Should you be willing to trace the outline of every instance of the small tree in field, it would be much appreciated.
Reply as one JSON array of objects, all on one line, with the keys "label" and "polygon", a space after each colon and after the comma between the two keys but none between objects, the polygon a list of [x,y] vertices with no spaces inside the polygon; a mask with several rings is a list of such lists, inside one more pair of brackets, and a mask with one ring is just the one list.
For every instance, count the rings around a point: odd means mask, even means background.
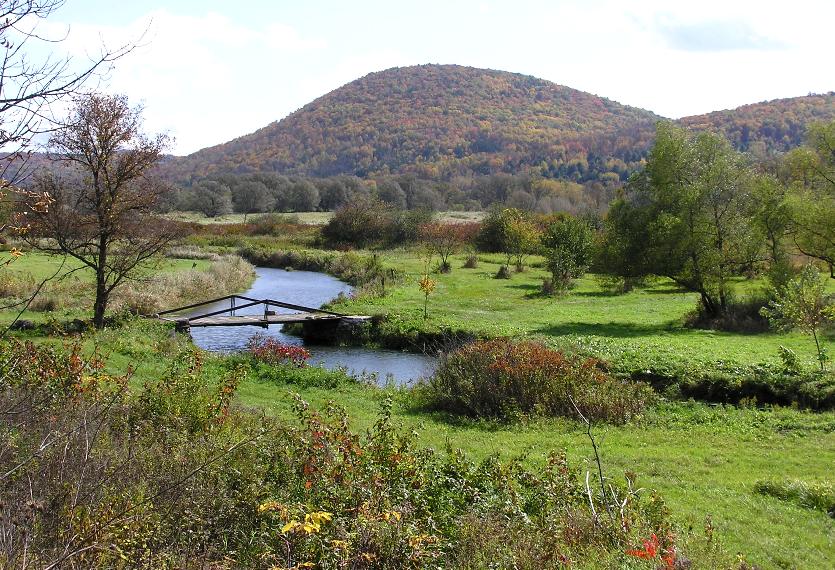
[{"label": "small tree in field", "polygon": [[819,333],[825,326],[835,321],[835,306],[830,295],[826,295],[824,285],[817,268],[809,263],[798,276],[776,292],[776,297],[768,306],[762,309],[762,314],[776,327],[784,330],[799,329],[812,335],[816,346],[821,371],[825,371],[826,351],[820,344]]},{"label": "small tree in field", "polygon": [[591,229],[585,221],[568,216],[552,223],[546,230],[541,239],[548,268],[552,275],[554,288],[559,291],[564,291],[570,287],[572,280],[581,277],[586,271],[591,262],[593,247],[593,234]]},{"label": "small tree in field", "polygon": [[169,188],[164,184],[146,177],[147,172],[161,157],[169,139],[163,135],[148,139],[141,131],[141,110],[129,107],[127,97],[93,94],[77,97],[68,126],[56,132],[49,141],[57,159],[81,172],[81,181],[64,179],[51,172],[36,181],[37,192],[50,195],[54,202],[47,211],[27,208],[23,215],[31,226],[30,242],[45,252],[69,255],[91,269],[95,277],[94,325],[101,329],[111,292],[126,280],[136,276],[138,270],[164,250],[179,234],[177,227],[154,216],[153,209],[158,200]]},{"label": "small tree in field", "polygon": [[424,296],[424,319],[428,319],[428,299],[435,289],[436,285],[436,282],[430,278],[428,274],[425,274],[419,282],[419,289],[423,292]]},{"label": "small tree in field", "polygon": [[499,209],[493,208],[483,222],[476,238],[477,245],[481,251],[499,252],[504,253],[506,257],[505,265],[500,269],[498,276],[509,278],[509,267],[511,262],[515,257],[517,272],[522,270],[525,256],[534,252],[538,244],[539,236],[539,228],[532,222],[528,213],[513,208]]},{"label": "small tree in field", "polygon": [[420,232],[420,238],[431,252],[438,255],[440,259],[440,265],[439,269],[441,273],[449,273],[452,269],[449,258],[460,250],[468,243],[472,241],[478,228],[478,224],[466,223],[460,223],[448,224],[436,222],[421,225]]},{"label": "small tree in field", "polygon": [[520,212],[518,215],[509,216],[506,228],[506,247],[505,252],[508,256],[507,265],[509,265],[512,256],[515,260],[515,270],[521,273],[524,269],[524,257],[535,252],[537,248],[540,235],[539,228],[532,222],[527,214]]}]

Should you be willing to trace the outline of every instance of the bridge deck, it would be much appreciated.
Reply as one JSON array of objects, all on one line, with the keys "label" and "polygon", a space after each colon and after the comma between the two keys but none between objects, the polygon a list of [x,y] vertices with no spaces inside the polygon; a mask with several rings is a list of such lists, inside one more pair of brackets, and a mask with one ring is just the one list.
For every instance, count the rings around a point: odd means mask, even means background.
[{"label": "bridge deck", "polygon": [[[276,324],[284,324],[313,321],[330,321],[339,320],[344,317],[328,314],[307,314],[274,314],[266,316],[262,314],[256,315],[241,315],[237,316],[225,315],[210,316],[188,319],[188,326],[192,328],[199,327],[232,326],[266,326]],[[160,317],[160,320],[177,323],[187,319],[186,318],[166,317]]]}]

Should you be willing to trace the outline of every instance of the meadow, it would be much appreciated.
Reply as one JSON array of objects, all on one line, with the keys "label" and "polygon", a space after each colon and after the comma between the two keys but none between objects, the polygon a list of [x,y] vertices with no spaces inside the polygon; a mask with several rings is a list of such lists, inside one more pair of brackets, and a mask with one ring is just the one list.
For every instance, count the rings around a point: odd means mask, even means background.
[{"label": "meadow", "polygon": [[[695,310],[698,298],[696,294],[683,291],[667,279],[659,279],[625,294],[614,293],[598,275],[586,274],[567,295],[559,296],[541,295],[542,280],[549,275],[538,258],[531,256],[525,270],[508,280],[494,278],[504,256],[480,254],[478,268],[464,269],[465,255],[453,256],[453,272],[446,274],[433,271],[433,264],[418,252],[388,251],[376,254],[382,264],[396,266],[406,272],[408,282],[386,292],[385,296],[367,295],[344,301],[334,306],[352,314],[385,314],[405,328],[418,327],[425,331],[465,330],[480,336],[534,337],[556,346],[586,347],[600,356],[610,358],[646,355],[663,360],[672,359],[699,362],[733,361],[748,364],[779,361],[779,346],[793,349],[810,367],[814,362],[814,345],[810,336],[799,333],[745,333],[698,329],[686,326],[686,316]],[[437,285],[428,300],[429,319],[423,319],[424,296],[418,286],[418,280],[427,270]],[[741,296],[767,286],[763,279],[737,282],[737,293]],[[827,286],[835,293],[835,280]]]},{"label": "meadow", "polygon": [[[622,426],[600,423],[593,425],[607,477],[623,482],[624,473],[634,473],[639,487],[660,492],[685,543],[713,532],[724,550],[762,568],[827,567],[834,562],[835,521],[823,511],[759,491],[765,482],[831,486],[835,452],[835,413],[758,405],[754,400],[737,406],[678,399],[667,393],[637,418]],[[354,298],[340,300],[332,306],[351,314],[385,315],[387,334],[404,336],[464,331],[476,336],[542,340],[547,345],[596,356],[625,371],[648,366],[780,366],[779,346],[793,349],[807,368],[814,366],[813,343],[800,333],[734,333],[688,328],[684,319],[695,307],[696,297],[660,279],[625,294],[613,294],[599,277],[586,274],[566,296],[550,297],[539,294],[544,272],[539,258],[531,257],[525,270],[508,280],[494,279],[502,257],[480,254],[478,268],[463,269],[465,255],[454,256],[452,273],[436,274],[420,248],[373,252],[379,265],[400,269],[404,276],[380,295],[375,282],[365,284]],[[346,408],[352,429],[362,432],[374,425],[384,401],[391,399],[394,422],[417,435],[417,444],[437,450],[458,449],[479,462],[494,455],[506,461],[517,459],[533,470],[542,469],[549,452],[565,450],[570,463],[583,472],[595,469],[593,452],[583,424],[572,419],[526,417],[518,421],[477,420],[426,409],[410,389],[381,388],[340,375],[290,367],[277,377],[253,366],[237,388],[236,403],[290,423],[296,420],[292,394],[298,394],[315,408],[324,409],[334,400]],[[130,383],[134,390],[163,376],[179,352],[188,348],[187,339],[172,336],[168,328],[144,319],[128,319],[103,331],[82,333],[84,347],[103,356],[111,373],[132,372]],[[37,281],[55,270],[55,261],[29,252],[7,270]],[[209,270],[209,259],[165,259],[152,271],[156,276]],[[208,379],[219,379],[241,360],[237,357],[205,356]],[[38,321],[82,317],[81,304],[62,309],[27,313],[23,316]],[[424,297],[417,282],[426,271],[438,284],[428,300],[428,319],[423,318]],[[43,337],[41,332],[20,331],[16,336],[59,346],[73,340],[74,336]],[[764,286],[760,280],[738,282],[738,295]],[[66,277],[84,289],[84,271]],[[373,254],[360,251],[348,259],[364,261]],[[238,250],[234,247],[214,245],[215,252]],[[311,250],[306,255],[345,255]],[[0,316],[7,323],[12,314],[5,310]]]}]

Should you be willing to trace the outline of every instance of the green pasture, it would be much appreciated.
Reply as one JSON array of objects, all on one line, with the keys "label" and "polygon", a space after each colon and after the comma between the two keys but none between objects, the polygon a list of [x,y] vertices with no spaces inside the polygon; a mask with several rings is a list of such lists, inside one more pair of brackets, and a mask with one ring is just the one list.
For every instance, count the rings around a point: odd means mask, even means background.
[{"label": "green pasture", "polygon": [[[685,317],[696,308],[698,296],[682,290],[669,280],[660,279],[625,294],[614,294],[598,276],[590,274],[576,281],[576,285],[567,295],[544,297],[540,292],[542,280],[549,275],[541,266],[543,261],[533,256],[523,273],[514,273],[509,280],[493,278],[504,258],[499,255],[479,255],[479,266],[474,269],[462,268],[466,256],[458,255],[452,258],[453,271],[447,275],[431,271],[438,261],[428,264],[417,252],[395,251],[376,254],[383,264],[404,269],[408,277],[404,284],[389,289],[384,297],[365,296],[343,302],[337,308],[352,314],[384,314],[404,328],[434,331],[445,329],[464,330],[486,336],[537,337],[558,346],[579,345],[602,357],[655,354],[668,359],[711,362],[729,360],[747,364],[779,361],[778,349],[781,345],[793,350],[810,365],[814,364],[814,344],[809,336],[799,333],[741,333],[696,329],[685,326]],[[427,268],[438,286],[428,299],[429,319],[423,320],[424,297],[417,282]],[[737,282],[736,294],[741,297],[767,286],[762,279]],[[834,338],[826,335],[824,342],[832,346]],[[835,280],[829,280],[829,287],[835,292]]]}]

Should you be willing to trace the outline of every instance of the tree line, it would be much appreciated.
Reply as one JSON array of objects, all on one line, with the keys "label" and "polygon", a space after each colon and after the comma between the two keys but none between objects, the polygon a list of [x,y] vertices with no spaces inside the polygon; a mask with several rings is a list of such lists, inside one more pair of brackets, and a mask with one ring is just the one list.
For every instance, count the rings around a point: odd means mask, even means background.
[{"label": "tree line", "polygon": [[190,186],[175,189],[159,207],[167,211],[197,211],[211,218],[232,213],[248,214],[276,212],[334,211],[346,204],[360,200],[378,200],[395,209],[436,211],[445,210],[477,211],[486,209],[495,204],[532,212],[544,213],[563,212],[580,213],[586,211],[603,212],[615,195],[620,181],[577,183],[523,174],[505,174],[476,177],[459,177],[449,182],[437,182],[408,175],[363,179],[353,176],[337,176],[325,178],[311,178],[264,173],[235,175],[221,175],[196,182]]}]

